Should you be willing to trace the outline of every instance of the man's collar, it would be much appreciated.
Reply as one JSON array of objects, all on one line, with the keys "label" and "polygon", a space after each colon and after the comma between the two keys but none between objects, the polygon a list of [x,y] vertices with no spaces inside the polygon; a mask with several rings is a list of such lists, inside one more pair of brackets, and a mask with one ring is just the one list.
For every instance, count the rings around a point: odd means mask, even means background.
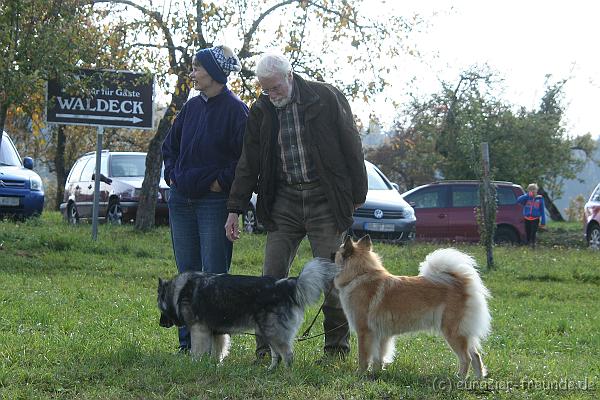
[{"label": "man's collar", "polygon": [[319,101],[319,97],[313,89],[309,87],[306,80],[304,80],[301,76],[296,73],[293,73],[294,84],[297,89],[299,94],[301,94],[302,104],[307,107]]},{"label": "man's collar", "polygon": [[302,100],[296,79],[293,79],[293,83],[292,94],[291,98],[290,103],[293,103],[302,104]]}]

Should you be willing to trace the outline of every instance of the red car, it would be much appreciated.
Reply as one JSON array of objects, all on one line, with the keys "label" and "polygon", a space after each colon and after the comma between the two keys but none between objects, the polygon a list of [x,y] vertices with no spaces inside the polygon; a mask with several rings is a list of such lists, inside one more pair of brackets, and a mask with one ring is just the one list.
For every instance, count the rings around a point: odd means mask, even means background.
[{"label": "red car", "polygon": [[600,182],[594,190],[584,208],[584,212],[585,234],[586,240],[590,248],[596,250],[600,250]]},{"label": "red car", "polygon": [[[114,224],[129,222],[135,219],[137,211],[140,192],[145,173],[145,167],[146,153],[138,152],[117,152],[103,151],[101,155],[101,173],[99,211],[99,219]],[[79,158],[72,167],[65,185],[63,202],[60,206],[61,212],[70,223],[75,224],[84,219],[91,219],[92,215],[94,192],[94,181],[92,177],[95,172],[95,152],[90,152]],[[168,212],[167,199],[169,188],[161,176],[155,216],[157,222],[168,222]]]},{"label": "red car", "polygon": [[[479,181],[439,181],[414,188],[402,194],[403,198],[413,207],[416,215],[416,231],[417,239],[424,240],[444,240],[476,242],[480,239],[476,217],[476,209],[479,205]],[[511,182],[493,181],[496,188],[497,204],[495,242],[517,244],[525,241],[525,233],[522,214],[522,208],[515,200],[524,193],[522,187]]]}]

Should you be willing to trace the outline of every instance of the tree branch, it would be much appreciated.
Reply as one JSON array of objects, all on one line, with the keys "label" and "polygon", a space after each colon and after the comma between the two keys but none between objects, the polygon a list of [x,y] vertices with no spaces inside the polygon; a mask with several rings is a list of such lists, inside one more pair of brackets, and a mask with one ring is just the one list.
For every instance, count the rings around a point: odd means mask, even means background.
[{"label": "tree branch", "polygon": [[[168,49],[169,59],[169,64],[174,71],[178,71],[180,68],[176,58],[175,49],[179,49],[174,44],[171,33],[163,20],[162,16],[159,12],[151,10],[145,7],[141,6],[130,0],[90,0],[90,4],[108,3],[115,4],[121,4],[133,7],[141,12],[148,17],[155,20],[160,28],[168,45],[163,48]],[[188,63],[188,55],[184,51],[183,56],[186,63]]]},{"label": "tree branch", "polygon": [[295,2],[301,2],[298,0],[286,0],[281,2],[274,5],[262,13],[253,23],[251,27],[248,32],[244,34],[244,42],[242,48],[239,53],[239,58],[246,58],[251,55],[250,50],[250,42],[252,38],[259,26],[262,21],[271,13],[277,9]]},{"label": "tree branch", "polygon": [[[154,44],[148,43],[134,43],[130,45],[133,47],[147,47],[161,49],[172,49],[168,46]],[[183,53],[185,54],[186,53],[186,49],[184,47],[180,46],[176,46],[172,48],[173,50],[178,50]]]},{"label": "tree branch", "polygon": [[369,26],[364,26],[358,23],[357,19],[351,18],[349,17],[340,12],[322,5],[314,1],[306,1],[307,7],[310,6],[320,9],[325,12],[336,15],[341,18],[347,18],[348,22],[352,23],[356,28],[362,31],[364,29],[368,27]]},{"label": "tree branch", "polygon": [[206,41],[203,34],[202,25],[203,11],[202,7],[203,1],[201,0],[196,0],[196,12],[197,10],[196,19],[197,38],[195,41],[196,48],[205,47]]}]

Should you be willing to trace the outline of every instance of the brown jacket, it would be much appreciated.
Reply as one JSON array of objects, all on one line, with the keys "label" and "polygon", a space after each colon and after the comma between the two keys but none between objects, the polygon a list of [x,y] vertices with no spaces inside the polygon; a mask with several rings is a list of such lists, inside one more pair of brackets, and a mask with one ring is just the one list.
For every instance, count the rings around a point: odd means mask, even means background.
[{"label": "brown jacket", "polygon": [[[368,184],[361,143],[349,104],[341,92],[329,84],[304,80],[299,75],[294,74],[302,102],[306,104],[305,114],[305,129],[308,147],[340,231],[347,229],[352,225],[354,206],[365,202]],[[268,231],[276,231],[277,227],[270,214],[276,191],[276,163],[278,162],[277,139],[279,124],[275,109],[267,96],[261,95],[251,108],[248,118],[242,153],[237,166],[228,201],[229,212],[241,212],[247,208],[253,191],[257,192],[257,217]]]}]

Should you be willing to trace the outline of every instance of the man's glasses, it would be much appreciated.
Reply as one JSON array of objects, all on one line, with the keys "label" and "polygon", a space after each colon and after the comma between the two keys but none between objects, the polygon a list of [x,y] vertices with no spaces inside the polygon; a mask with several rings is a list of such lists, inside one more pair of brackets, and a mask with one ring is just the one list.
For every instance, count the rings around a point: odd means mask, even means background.
[{"label": "man's glasses", "polygon": [[283,88],[283,83],[280,83],[280,84],[268,89],[263,88],[261,91],[262,94],[269,96],[272,94],[277,93],[281,93]]}]

